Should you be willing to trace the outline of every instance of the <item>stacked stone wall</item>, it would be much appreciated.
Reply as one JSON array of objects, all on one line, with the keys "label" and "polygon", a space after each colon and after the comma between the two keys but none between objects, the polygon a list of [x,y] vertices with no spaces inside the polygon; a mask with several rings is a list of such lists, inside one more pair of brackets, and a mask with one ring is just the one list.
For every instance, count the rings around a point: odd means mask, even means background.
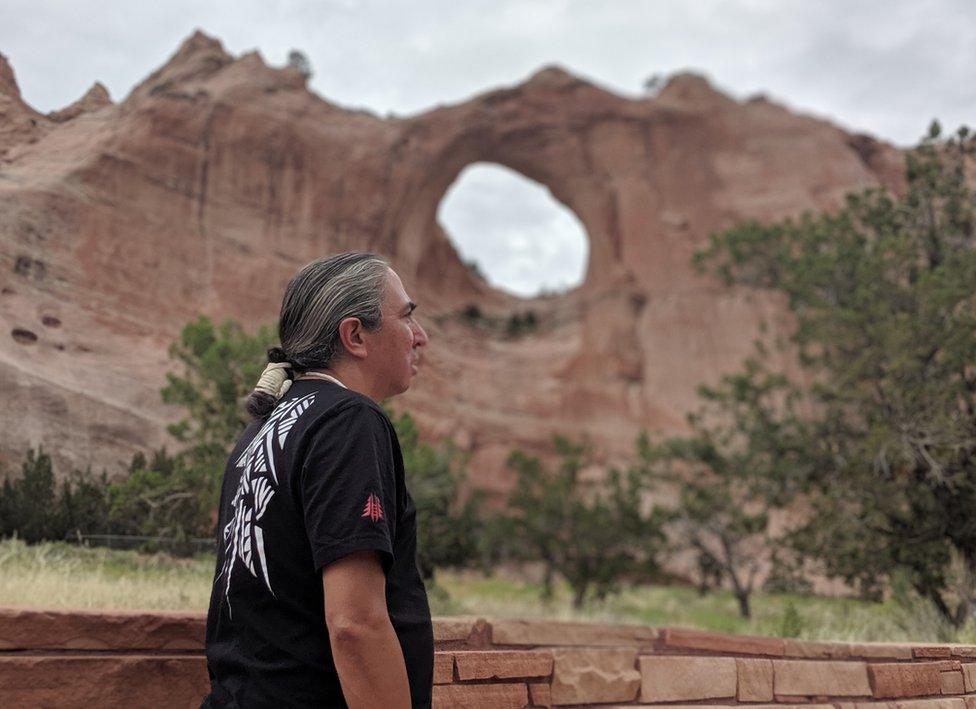
[{"label": "stacked stone wall", "polygon": [[[465,618],[435,619],[434,707],[666,706],[834,707],[842,709],[866,707],[976,709],[976,646],[951,644],[822,642],[724,634],[677,628]],[[0,707],[152,706],[157,707],[197,707],[209,688],[203,650],[205,618],[202,614],[0,610]]]}]

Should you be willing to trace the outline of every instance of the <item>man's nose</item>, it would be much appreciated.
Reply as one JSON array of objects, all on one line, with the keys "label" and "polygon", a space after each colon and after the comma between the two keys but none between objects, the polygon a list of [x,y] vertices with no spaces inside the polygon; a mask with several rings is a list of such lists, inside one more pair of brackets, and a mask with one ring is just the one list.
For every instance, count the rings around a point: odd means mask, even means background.
[{"label": "man's nose", "polygon": [[428,336],[422,326],[417,322],[416,327],[414,335],[414,341],[416,346],[425,346],[429,340]]}]

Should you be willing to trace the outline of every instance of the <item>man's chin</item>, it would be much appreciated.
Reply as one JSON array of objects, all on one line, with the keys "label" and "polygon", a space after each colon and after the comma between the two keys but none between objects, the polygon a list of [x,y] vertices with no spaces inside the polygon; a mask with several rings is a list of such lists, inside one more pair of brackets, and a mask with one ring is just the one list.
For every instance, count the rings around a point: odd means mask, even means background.
[{"label": "man's chin", "polygon": [[396,396],[405,392],[409,389],[411,384],[411,380],[409,378],[408,380],[397,385],[395,389],[389,396]]}]

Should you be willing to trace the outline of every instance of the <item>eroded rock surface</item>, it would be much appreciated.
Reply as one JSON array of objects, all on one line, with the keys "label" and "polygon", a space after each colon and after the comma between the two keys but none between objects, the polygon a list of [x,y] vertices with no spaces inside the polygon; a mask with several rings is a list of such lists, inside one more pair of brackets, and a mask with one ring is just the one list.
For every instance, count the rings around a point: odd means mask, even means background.
[{"label": "eroded rock surface", "polygon": [[[119,469],[134,451],[168,442],[163,425],[177,414],[160,403],[158,392],[170,367],[165,348],[197,313],[239,319],[249,327],[274,322],[284,284],[299,266],[317,256],[346,249],[373,249],[390,257],[417,301],[431,336],[424,372],[403,400],[429,437],[452,436],[469,452],[472,481],[499,494],[512,484],[503,462],[514,445],[539,450],[557,433],[586,436],[610,457],[629,454],[639,429],[680,431],[698,386],[735,367],[750,352],[760,319],[782,328],[782,306],[761,294],[727,290],[693,271],[688,260],[713,231],[747,218],[766,220],[837,206],[846,192],[881,183],[897,188],[901,155],[892,147],[760,99],[738,103],[695,75],[677,75],[656,97],[634,100],[615,95],[552,66],[521,83],[407,118],[384,118],[332,104],[308,91],[298,70],[269,68],[255,52],[232,58],[216,40],[196,32],[168,62],[117,104],[90,94],[72,119],[57,122],[23,104],[9,65],[0,58],[0,311],[6,334],[0,337],[0,383],[6,408],[0,454],[11,471],[29,445],[43,444],[65,466]],[[522,301],[491,289],[463,265],[435,217],[439,203],[462,169],[480,160],[503,164],[544,185],[579,217],[590,238],[590,261],[583,286],[562,296]],[[510,340],[499,327],[477,327],[460,316],[470,303],[497,321],[533,309],[541,325],[533,332]]]},{"label": "eroded rock surface", "polygon": [[95,111],[112,104],[108,91],[102,83],[96,82],[79,100],[62,109],[49,113],[48,118],[55,122],[63,122],[71,120],[85,113]]},{"label": "eroded rock surface", "polygon": [[554,704],[575,704],[627,702],[636,699],[641,683],[641,674],[636,668],[637,652],[625,649],[559,648],[552,650],[554,665],[551,686],[551,696]]}]

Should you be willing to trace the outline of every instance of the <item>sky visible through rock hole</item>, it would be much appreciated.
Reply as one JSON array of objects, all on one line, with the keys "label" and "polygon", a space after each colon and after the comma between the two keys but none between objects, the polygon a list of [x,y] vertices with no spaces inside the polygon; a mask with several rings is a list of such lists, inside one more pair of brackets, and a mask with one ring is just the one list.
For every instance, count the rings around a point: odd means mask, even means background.
[{"label": "sky visible through rock hole", "polygon": [[573,212],[553,198],[547,188],[505,167],[489,163],[476,163],[465,168],[442,200],[438,214],[439,221],[450,235],[462,260],[468,263],[474,262],[490,284],[523,297],[537,296],[541,291],[559,292],[580,284],[585,274],[589,244],[583,225]]},{"label": "sky visible through rock hole", "polygon": [[[196,27],[219,39],[233,55],[257,48],[268,63],[283,65],[291,48],[305,52],[314,72],[309,88],[341,106],[409,116],[443,103],[455,103],[492,88],[518,83],[543,66],[553,64],[625,96],[640,96],[646,78],[686,69],[702,72],[719,88],[740,99],[761,92],[793,109],[829,119],[850,130],[867,132],[903,146],[915,143],[935,117],[950,131],[963,123],[976,124],[976,87],[972,70],[976,49],[976,3],[971,0],[705,0],[615,0],[606,3],[583,0],[431,0],[241,0],[134,3],[117,0],[0,0],[0,50],[11,62],[26,101],[45,113],[77,100],[96,79],[106,85],[115,101],[123,99],[132,86],[161,65]],[[496,168],[479,166],[464,173],[441,209],[441,218],[463,255],[472,243],[484,245],[485,251],[474,256],[493,284],[523,294],[560,285],[584,272],[586,247],[571,229],[582,229],[549,197],[550,211],[540,208],[541,187]]]}]

